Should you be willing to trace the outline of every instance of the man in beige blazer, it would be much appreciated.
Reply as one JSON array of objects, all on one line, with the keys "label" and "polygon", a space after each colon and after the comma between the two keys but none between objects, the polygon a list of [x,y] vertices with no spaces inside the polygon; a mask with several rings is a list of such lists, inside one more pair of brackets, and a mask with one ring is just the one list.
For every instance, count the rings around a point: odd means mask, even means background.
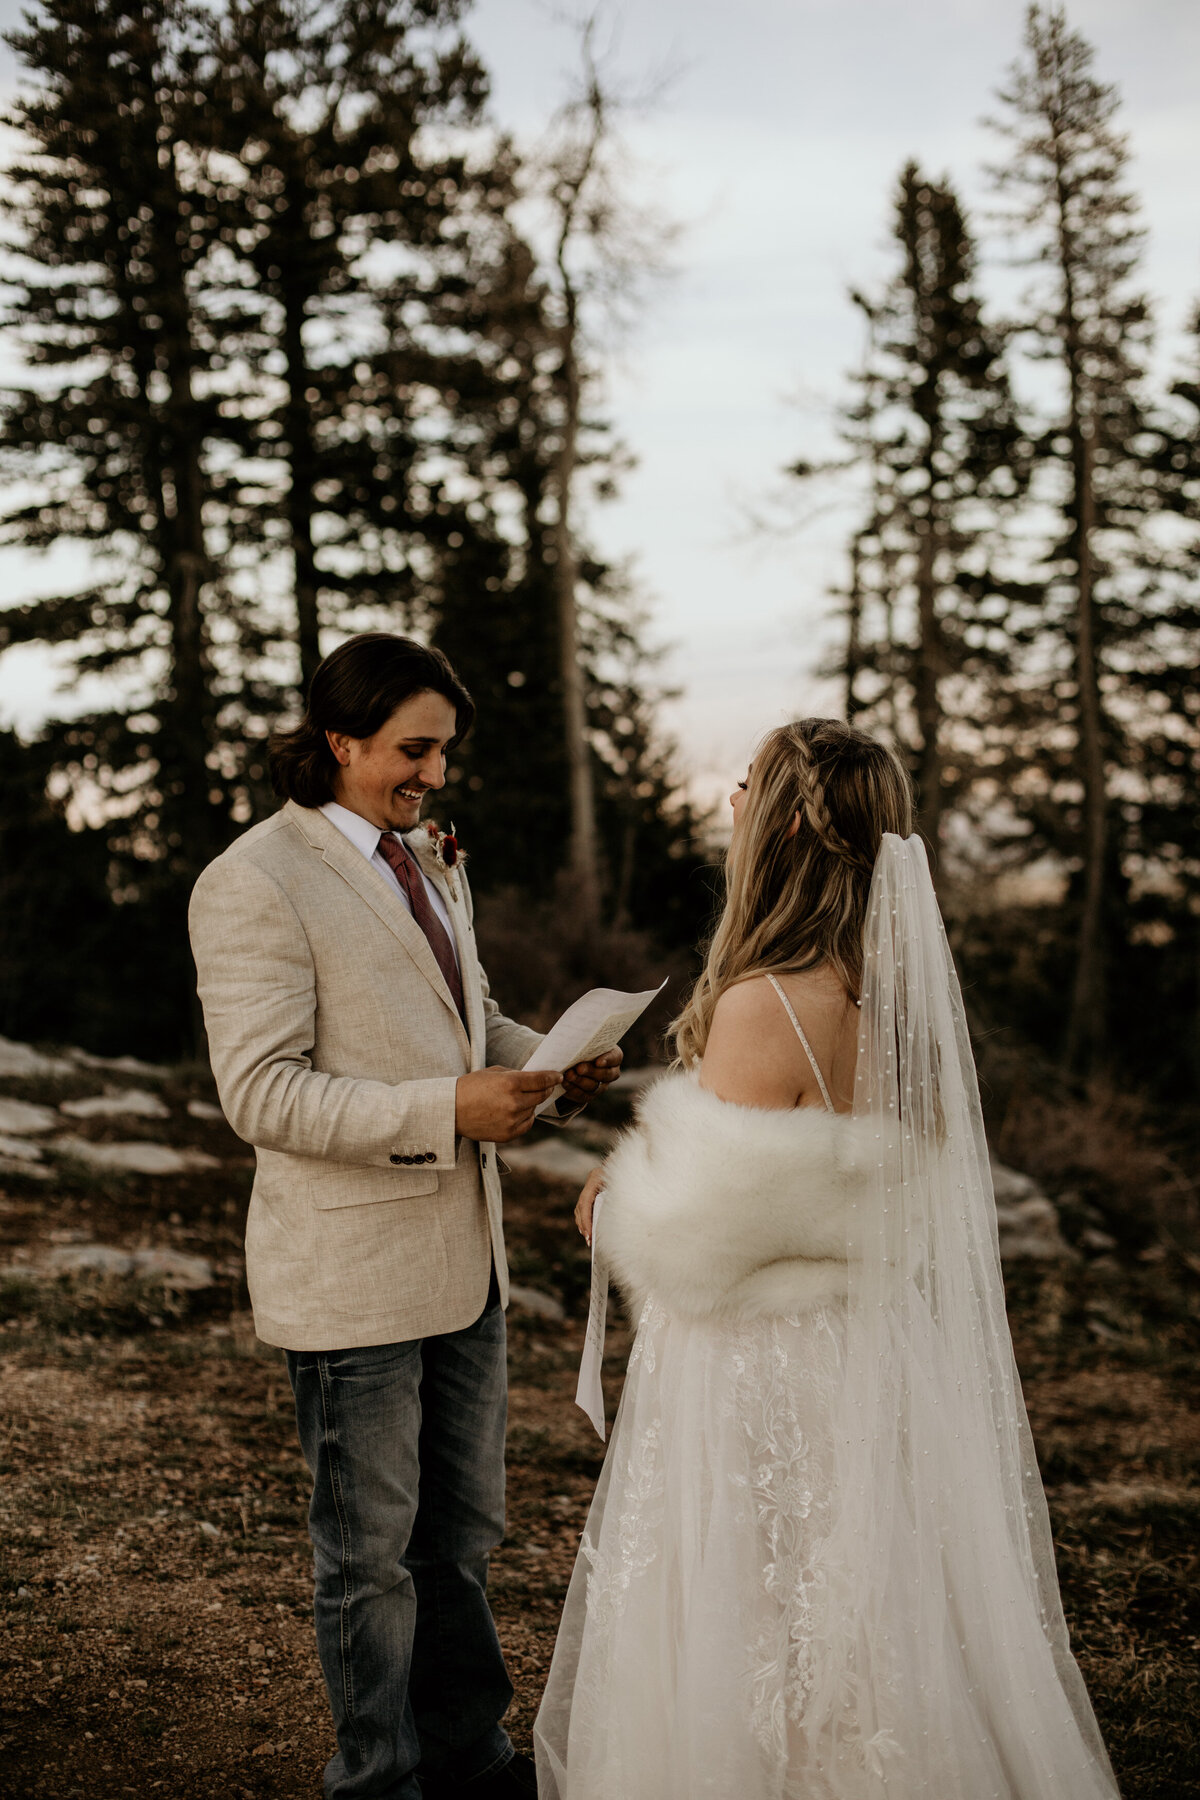
[{"label": "man in beige blazer", "polygon": [[[500,1721],[512,1695],[486,1597],[487,1557],[503,1535],[504,1312],[508,1288],[495,1145],[524,1133],[559,1077],[520,1072],[539,1035],[504,1017],[491,997],[475,948],[469,887],[446,842],[419,823],[424,794],[443,785],[446,753],[473,720],[471,700],[441,654],[399,637],[371,633],[342,644],[316,671],[301,727],[272,743],[272,777],[286,804],[206,868],[193,893],[190,926],[213,1068],[226,1117],[257,1154],[247,1229],[247,1275],[258,1336],[285,1351],[303,1449],[311,1471],[317,1639],[339,1745],[325,1772],[325,1800],[487,1800],[536,1792],[531,1762],[515,1754]],[[565,1106],[578,1107],[617,1073],[620,1052],[565,1073]]]}]

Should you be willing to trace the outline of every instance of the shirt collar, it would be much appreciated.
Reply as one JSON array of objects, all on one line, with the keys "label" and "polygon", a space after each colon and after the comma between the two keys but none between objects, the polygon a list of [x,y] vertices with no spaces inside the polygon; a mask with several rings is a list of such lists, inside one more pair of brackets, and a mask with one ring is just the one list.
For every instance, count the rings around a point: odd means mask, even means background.
[{"label": "shirt collar", "polygon": [[336,802],[331,801],[322,805],[319,810],[360,852],[368,860],[373,859],[383,832],[362,816]]}]

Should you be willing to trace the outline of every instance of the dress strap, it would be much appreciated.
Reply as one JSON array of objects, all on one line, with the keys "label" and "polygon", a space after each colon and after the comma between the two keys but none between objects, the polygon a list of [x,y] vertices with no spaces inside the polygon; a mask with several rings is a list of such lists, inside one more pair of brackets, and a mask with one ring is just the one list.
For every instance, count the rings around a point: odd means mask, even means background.
[{"label": "dress strap", "polygon": [[836,1111],[817,1060],[792,1006],[782,987],[774,975],[768,974],[766,978],[776,992],[788,1015],[812,1068],[827,1110],[832,1113]]}]

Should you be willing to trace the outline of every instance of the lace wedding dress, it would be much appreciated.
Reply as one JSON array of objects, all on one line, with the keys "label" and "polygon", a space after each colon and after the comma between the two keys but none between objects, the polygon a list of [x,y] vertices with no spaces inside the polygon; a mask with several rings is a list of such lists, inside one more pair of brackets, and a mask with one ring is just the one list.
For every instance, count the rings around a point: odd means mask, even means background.
[{"label": "lace wedding dress", "polygon": [[567,1598],[535,1737],[541,1800],[1112,1800],[1117,1791],[1063,1625],[1046,1513],[1007,1334],[985,1148],[958,993],[918,840],[885,839],[872,892],[855,1118],[806,1108],[791,1116],[728,1106],[676,1074],[649,1095],[638,1130],[611,1160],[598,1246],[608,1234],[612,1269],[639,1309],[624,1391]]}]

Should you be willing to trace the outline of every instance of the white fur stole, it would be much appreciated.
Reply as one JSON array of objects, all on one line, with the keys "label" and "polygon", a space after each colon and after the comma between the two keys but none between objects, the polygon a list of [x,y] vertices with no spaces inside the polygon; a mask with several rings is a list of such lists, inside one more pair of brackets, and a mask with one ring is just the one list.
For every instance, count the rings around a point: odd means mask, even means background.
[{"label": "white fur stole", "polygon": [[604,1202],[597,1230],[597,1248],[635,1313],[649,1296],[677,1314],[695,1318],[746,1318],[801,1312],[846,1295],[852,1207],[864,1188],[866,1143],[861,1121],[809,1107],[788,1111],[750,1108],[723,1101],[683,1073],[674,1073],[657,1080],[640,1101],[636,1126],[622,1138],[605,1164]]}]

